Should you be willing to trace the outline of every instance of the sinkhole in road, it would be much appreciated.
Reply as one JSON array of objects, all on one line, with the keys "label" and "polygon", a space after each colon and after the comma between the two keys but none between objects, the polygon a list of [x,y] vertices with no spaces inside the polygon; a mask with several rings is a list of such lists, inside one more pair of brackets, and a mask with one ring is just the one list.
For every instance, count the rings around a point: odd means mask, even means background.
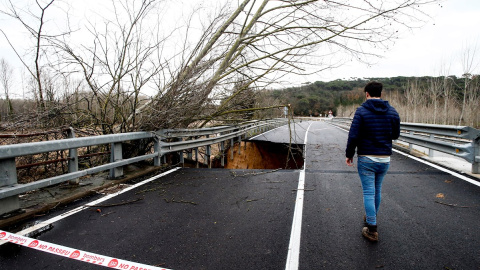
[{"label": "sinkhole in road", "polygon": [[[233,147],[233,155],[232,153],[232,149],[227,149],[224,155],[224,160],[225,164],[224,168],[229,169],[301,169],[304,164],[303,152],[304,146],[296,144],[286,144],[263,141],[243,141],[239,144],[235,144]],[[214,167],[220,167],[220,160],[216,160]]]}]

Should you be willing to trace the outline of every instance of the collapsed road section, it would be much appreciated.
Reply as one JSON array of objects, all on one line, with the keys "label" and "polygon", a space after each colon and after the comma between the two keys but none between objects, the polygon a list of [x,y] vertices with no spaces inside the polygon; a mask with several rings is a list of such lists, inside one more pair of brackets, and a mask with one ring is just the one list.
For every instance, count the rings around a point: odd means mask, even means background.
[{"label": "collapsed road section", "polygon": [[300,169],[304,166],[303,149],[304,145],[276,143],[265,141],[247,141],[235,146],[232,155],[231,151],[228,151],[224,168],[229,169]]}]

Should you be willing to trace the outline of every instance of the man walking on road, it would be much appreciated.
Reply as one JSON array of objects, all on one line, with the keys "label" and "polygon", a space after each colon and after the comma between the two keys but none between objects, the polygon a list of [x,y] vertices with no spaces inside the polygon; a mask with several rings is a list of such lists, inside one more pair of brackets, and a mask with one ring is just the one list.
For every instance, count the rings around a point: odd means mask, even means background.
[{"label": "man walking on road", "polygon": [[388,102],[381,99],[381,94],[383,87],[381,83],[373,81],[368,83],[365,87],[366,100],[356,111],[350,128],[346,150],[346,164],[353,167],[353,159],[356,149],[358,157],[358,173],[362,183],[364,204],[366,216],[365,220],[365,225],[362,231],[362,235],[371,241],[378,241],[377,222],[377,214],[379,209],[381,198],[381,189],[383,180],[388,170],[390,163],[390,157],[392,153],[392,140],[398,139],[400,132],[400,118],[397,112]]}]

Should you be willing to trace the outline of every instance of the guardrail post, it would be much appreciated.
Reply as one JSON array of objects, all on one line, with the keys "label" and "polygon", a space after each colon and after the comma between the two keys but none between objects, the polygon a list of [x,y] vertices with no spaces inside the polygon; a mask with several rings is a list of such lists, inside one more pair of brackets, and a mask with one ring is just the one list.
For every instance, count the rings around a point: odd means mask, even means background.
[{"label": "guardrail post", "polygon": [[[118,161],[123,159],[122,152],[122,143],[112,143],[111,146],[111,162],[113,162]],[[123,168],[124,167],[120,166],[112,169],[110,169],[110,173],[109,175],[111,179],[115,179],[123,176]]]},{"label": "guardrail post", "polygon": [[[193,150],[192,149],[188,149],[190,150],[187,150],[187,158],[190,160],[192,160],[192,154]],[[192,137],[189,137],[188,140],[192,140]]]},{"label": "guardrail post", "polygon": [[232,139],[234,138],[230,139],[230,144],[231,160],[235,159],[234,158],[234,139]]},{"label": "guardrail post", "polygon": [[206,165],[209,167],[207,168],[211,168],[211,164],[210,160],[211,154],[211,147],[212,146],[208,145],[206,147],[206,155],[205,157],[206,161]]},{"label": "guardrail post", "polygon": [[[429,157],[432,158],[433,158],[434,150],[430,148],[429,149]],[[434,134],[430,134],[430,140],[434,141],[432,140],[436,139],[434,138]]]},{"label": "guardrail post", "polygon": [[154,166],[161,166],[162,162],[162,149],[161,151],[162,138],[164,138],[165,134],[165,130],[163,129],[161,129],[156,132],[155,131],[154,144],[154,153],[157,153],[157,156],[154,157]]},{"label": "guardrail post", "polygon": [[[70,173],[77,172],[78,170],[78,153],[76,148],[70,148],[68,152],[68,172]],[[75,138],[75,134],[74,130],[71,126],[67,131],[68,138]],[[78,185],[79,183],[79,178],[75,178],[77,179],[71,180],[68,182],[73,185]]]},{"label": "guardrail post", "polygon": [[244,147],[245,152],[247,148],[247,137],[245,133],[245,137],[244,140],[245,138]]},{"label": "guardrail post", "polygon": [[[413,144],[409,143],[409,152],[411,153],[413,149]],[[409,134],[412,135],[413,135],[413,131],[410,131]]]},{"label": "guardrail post", "polygon": [[180,158],[180,162],[182,165],[183,167],[185,162],[184,160],[184,156],[183,153],[184,155],[183,151],[179,151],[178,153]]},{"label": "guardrail post", "polygon": [[224,161],[224,157],[225,143],[223,140],[220,145],[221,161],[221,166],[223,167],[225,166]]},{"label": "guardrail post", "polygon": [[473,140],[473,145],[474,149],[473,154],[474,152],[474,159],[472,165],[472,173],[475,174],[480,174],[480,138],[476,138],[478,139]]},{"label": "guardrail post", "polygon": [[[184,166],[184,162],[185,164],[184,159],[183,151],[184,150],[180,151],[179,150],[180,162],[182,165],[183,166]],[[184,139],[182,138],[179,139],[182,141],[184,141]]]},{"label": "guardrail post", "polygon": [[198,148],[196,148],[194,149],[195,153],[195,158],[196,168],[199,168],[198,155]]},{"label": "guardrail post", "polygon": [[241,155],[241,143],[242,139],[241,141],[241,134],[238,138],[239,145],[238,150],[238,154]]},{"label": "guardrail post", "polygon": [[[10,158],[6,159],[0,159],[0,187],[11,186],[17,184],[17,173],[16,169],[15,158]],[[0,200],[0,214],[8,213],[19,209],[20,207],[19,201],[17,195],[9,197]]]},{"label": "guardrail post", "polygon": [[[205,154],[205,161],[208,168],[211,168],[210,158],[211,154],[211,146],[209,145],[208,144],[205,148],[206,153]],[[207,135],[206,134],[206,138],[208,138],[211,136]]]},{"label": "guardrail post", "polygon": [[157,153],[157,156],[154,157],[154,166],[161,166],[161,148],[160,139],[158,136],[154,138],[154,152]]}]

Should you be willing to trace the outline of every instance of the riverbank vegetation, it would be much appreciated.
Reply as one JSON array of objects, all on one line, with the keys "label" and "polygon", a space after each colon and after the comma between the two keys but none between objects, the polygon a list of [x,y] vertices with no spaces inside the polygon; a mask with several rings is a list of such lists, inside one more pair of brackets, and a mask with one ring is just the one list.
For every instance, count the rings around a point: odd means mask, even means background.
[{"label": "riverbank vegetation", "polygon": [[413,122],[452,125],[466,125],[478,128],[480,124],[480,76],[467,74],[462,77],[450,76],[428,77],[403,77],[339,80],[328,82],[317,82],[305,84],[301,86],[271,91],[272,97],[277,98],[291,104],[294,114],[298,116],[325,116],[329,110],[333,111],[334,116],[343,117],[352,117],[356,109],[365,99],[363,88],[368,81],[374,80],[382,82],[384,86],[383,98],[391,103],[396,108],[404,122]]}]

